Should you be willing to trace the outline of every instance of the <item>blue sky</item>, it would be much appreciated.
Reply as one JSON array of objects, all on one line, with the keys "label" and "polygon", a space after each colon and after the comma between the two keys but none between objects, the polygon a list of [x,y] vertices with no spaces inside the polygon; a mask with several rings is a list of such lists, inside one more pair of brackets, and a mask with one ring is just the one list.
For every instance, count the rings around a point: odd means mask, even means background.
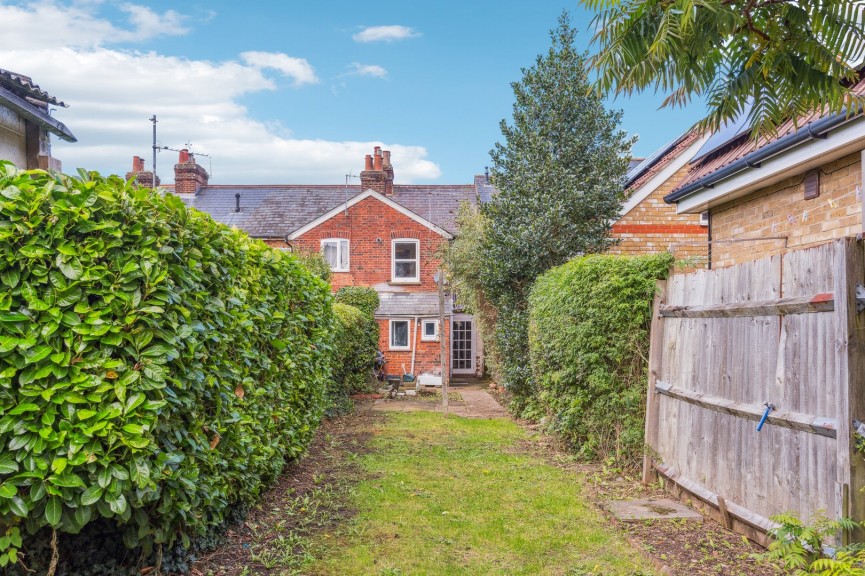
[{"label": "blue sky", "polygon": [[[348,172],[359,173],[364,157],[377,143],[392,150],[397,182],[467,183],[490,163],[489,151],[500,138],[499,121],[511,117],[512,83],[549,45],[549,32],[563,9],[570,10],[582,45],[589,49],[591,15],[577,3],[549,1],[520,2],[408,1],[210,2],[206,3],[81,1],[75,2],[0,2],[0,21],[7,22],[0,40],[0,67],[29,75],[42,87],[71,105],[54,113],[80,138],[77,144],[55,143],[55,152],[69,173],[79,166],[117,174],[128,171],[133,153],[150,158],[151,114],[159,116],[159,144],[176,149],[190,141],[202,164],[213,171],[211,183],[341,183]],[[646,94],[609,103],[625,111],[623,129],[640,136],[633,153],[642,157],[681,133],[700,117],[703,108],[657,111],[661,96]],[[176,153],[167,151],[158,155],[159,174],[169,183]]]}]

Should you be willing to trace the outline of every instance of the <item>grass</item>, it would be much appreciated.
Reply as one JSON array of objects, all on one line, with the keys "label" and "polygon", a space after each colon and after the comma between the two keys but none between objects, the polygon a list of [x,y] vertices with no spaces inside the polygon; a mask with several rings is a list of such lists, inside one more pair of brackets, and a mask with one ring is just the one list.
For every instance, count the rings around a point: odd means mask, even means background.
[{"label": "grass", "polygon": [[302,574],[350,576],[467,575],[497,575],[630,576],[655,574],[648,564],[581,495],[583,481],[580,476],[552,465],[532,453],[529,435],[510,420],[472,420],[427,413],[393,413],[377,423],[371,451],[359,457],[363,478],[352,491],[350,504],[359,513],[338,530],[314,536],[317,561],[309,561]]}]

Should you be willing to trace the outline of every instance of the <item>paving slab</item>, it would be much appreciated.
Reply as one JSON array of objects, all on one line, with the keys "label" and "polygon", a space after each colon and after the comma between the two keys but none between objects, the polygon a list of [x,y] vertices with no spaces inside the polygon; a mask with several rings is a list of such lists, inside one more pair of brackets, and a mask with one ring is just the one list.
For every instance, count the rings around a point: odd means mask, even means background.
[{"label": "paving slab", "polygon": [[639,500],[609,501],[602,504],[609,512],[619,520],[625,522],[635,522],[645,520],[685,519],[701,521],[703,516],[678,502],[670,499],[659,499],[657,500]]}]

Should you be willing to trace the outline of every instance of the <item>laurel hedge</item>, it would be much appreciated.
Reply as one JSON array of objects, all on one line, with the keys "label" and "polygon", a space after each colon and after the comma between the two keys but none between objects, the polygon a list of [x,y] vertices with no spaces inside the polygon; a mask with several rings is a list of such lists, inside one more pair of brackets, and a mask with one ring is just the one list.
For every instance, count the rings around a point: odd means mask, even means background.
[{"label": "laurel hedge", "polygon": [[349,411],[351,407],[350,394],[366,391],[371,383],[373,363],[379,342],[379,329],[378,324],[372,315],[352,305],[335,302],[333,306],[335,319],[332,368],[330,385],[328,390],[329,402],[328,416]]},{"label": "laurel hedge", "polygon": [[331,359],[332,300],[326,283],[310,274],[293,256],[273,250],[187,207],[176,197],[136,188],[120,179],[81,172],[79,179],[40,171],[18,171],[10,163],[0,163],[0,447],[0,565],[15,561],[18,529],[33,533],[48,526],[59,532],[76,533],[96,519],[110,519],[122,530],[125,546],[153,550],[155,545],[188,544],[192,538],[221,523],[228,508],[253,501],[282,470],[285,462],[303,452],[321,418]]},{"label": "laurel hedge", "polygon": [[380,299],[376,290],[370,287],[356,286],[344,286],[337,291],[334,297],[336,302],[353,306],[359,309],[368,316],[373,317],[380,304]]},{"label": "laurel hedge", "polygon": [[623,466],[636,465],[643,448],[646,377],[652,299],[657,279],[666,277],[674,259],[669,253],[632,257],[601,255],[578,257],[541,275],[534,284],[529,300],[530,365],[535,386],[534,399],[544,415],[548,426],[586,457],[609,459]]}]

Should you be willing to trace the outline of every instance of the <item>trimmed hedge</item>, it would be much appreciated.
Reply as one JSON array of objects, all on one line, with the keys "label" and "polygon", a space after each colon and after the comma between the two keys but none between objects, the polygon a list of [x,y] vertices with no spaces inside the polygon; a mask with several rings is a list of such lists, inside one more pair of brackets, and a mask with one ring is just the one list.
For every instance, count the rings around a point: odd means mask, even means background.
[{"label": "trimmed hedge", "polygon": [[321,419],[331,358],[331,299],[327,284],[309,273],[292,255],[275,251],[184,206],[180,199],[133,187],[121,179],[82,172],[80,179],[38,171],[18,171],[10,163],[0,163],[0,444],[0,533],[10,526],[22,525],[31,533],[44,526],[74,534],[99,517],[113,520],[122,528],[126,547],[189,544],[190,539],[221,523],[227,510],[256,500],[262,489],[282,471],[285,461],[301,454]]},{"label": "trimmed hedge", "polygon": [[372,377],[372,368],[379,341],[379,327],[373,316],[368,314],[356,307],[335,302],[333,308],[335,318],[332,371],[331,383],[328,392],[330,403],[329,415],[347,411],[351,405],[349,395],[366,390]]},{"label": "trimmed hedge", "polygon": [[358,286],[347,286],[339,289],[335,295],[335,301],[341,303],[353,306],[359,309],[370,317],[374,316],[376,310],[379,306],[380,302],[378,294],[373,288]]},{"label": "trimmed hedge", "polygon": [[535,400],[546,414],[548,426],[587,457],[614,458],[620,465],[634,465],[643,448],[646,364],[648,355],[651,306],[657,278],[665,278],[674,259],[668,254],[633,257],[594,255],[576,258],[540,276],[534,285],[529,300],[529,331],[531,368],[536,388]]}]

